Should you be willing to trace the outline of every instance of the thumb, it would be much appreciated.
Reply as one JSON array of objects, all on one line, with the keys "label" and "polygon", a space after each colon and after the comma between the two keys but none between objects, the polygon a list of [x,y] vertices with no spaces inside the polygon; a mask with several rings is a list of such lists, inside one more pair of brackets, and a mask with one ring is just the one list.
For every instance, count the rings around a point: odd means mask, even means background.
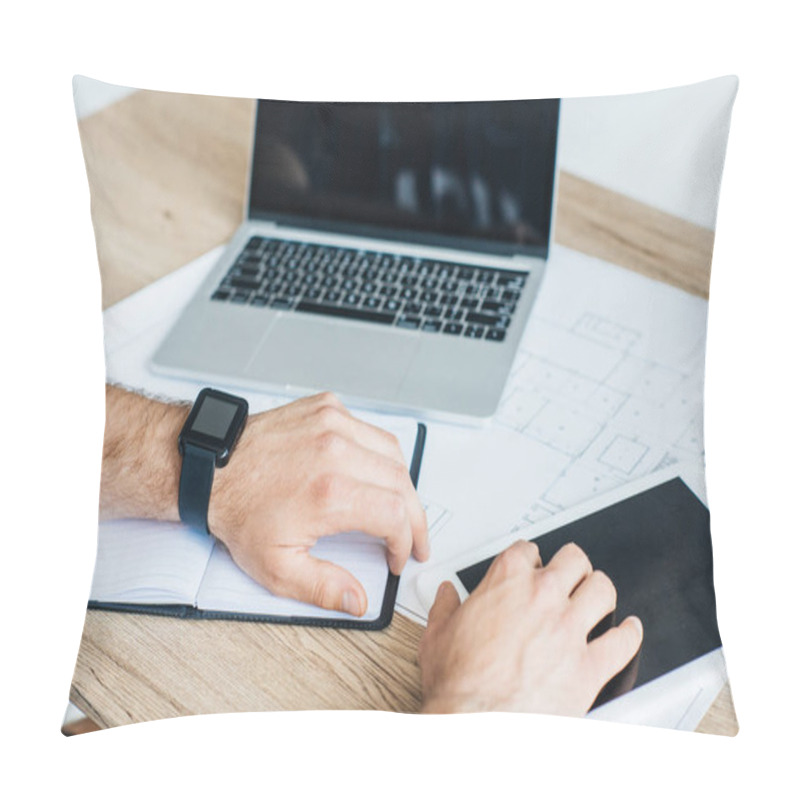
[{"label": "thumb", "polygon": [[460,599],[457,591],[451,582],[445,581],[439,587],[433,604],[428,615],[428,629],[436,628],[445,623],[460,606]]},{"label": "thumb", "polygon": [[365,590],[356,578],[344,568],[327,561],[312,557],[308,551],[303,549],[281,548],[281,552],[273,559],[272,571],[276,578],[277,588],[271,590],[278,594],[327,609],[338,611],[359,617],[366,613],[368,602]]}]

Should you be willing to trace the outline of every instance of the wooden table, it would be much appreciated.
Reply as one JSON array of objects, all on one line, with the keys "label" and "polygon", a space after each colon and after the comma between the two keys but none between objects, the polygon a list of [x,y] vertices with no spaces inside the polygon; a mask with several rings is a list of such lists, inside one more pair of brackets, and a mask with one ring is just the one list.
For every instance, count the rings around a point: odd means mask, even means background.
[{"label": "wooden table", "polygon": [[[385,631],[371,633],[220,621],[193,621],[88,610],[70,697],[100,727],[192,714],[276,709],[380,709],[414,712],[420,708],[420,678],[416,655],[422,627],[399,614]],[[138,92],[79,123],[92,191],[92,210],[103,282],[103,305],[109,306],[230,238],[241,220],[255,104],[249,100]],[[559,243],[632,269],[707,298],[713,233],[566,173],[560,173],[556,234]],[[727,685],[697,729],[707,732],[734,734],[738,728]]]}]

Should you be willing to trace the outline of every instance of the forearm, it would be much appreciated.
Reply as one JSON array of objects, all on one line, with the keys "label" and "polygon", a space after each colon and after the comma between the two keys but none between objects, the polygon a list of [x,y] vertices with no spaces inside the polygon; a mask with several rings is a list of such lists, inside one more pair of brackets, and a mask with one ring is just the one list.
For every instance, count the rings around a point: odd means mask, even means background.
[{"label": "forearm", "polygon": [[181,465],[177,444],[178,436],[190,410],[188,406],[162,403],[113,386],[106,385],[106,421],[101,479],[100,504],[100,519],[131,517],[178,521],[178,489]]}]

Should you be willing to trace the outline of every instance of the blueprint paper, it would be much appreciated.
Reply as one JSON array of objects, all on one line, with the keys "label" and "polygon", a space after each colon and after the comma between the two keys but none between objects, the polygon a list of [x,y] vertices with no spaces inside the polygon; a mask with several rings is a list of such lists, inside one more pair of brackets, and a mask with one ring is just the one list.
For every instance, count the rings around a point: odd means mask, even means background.
[{"label": "blueprint paper", "polygon": [[679,465],[683,474],[691,475],[704,502],[702,409],[707,302],[677,289],[563,247],[555,245],[541,289],[497,413],[490,424],[476,435],[453,427],[429,422],[429,443],[419,491],[441,505],[443,517],[432,543],[431,560],[425,565],[411,564],[401,584],[398,602],[407,613],[421,620],[427,615],[414,590],[414,576],[511,530],[524,537],[526,528],[544,518],[667,466]]}]

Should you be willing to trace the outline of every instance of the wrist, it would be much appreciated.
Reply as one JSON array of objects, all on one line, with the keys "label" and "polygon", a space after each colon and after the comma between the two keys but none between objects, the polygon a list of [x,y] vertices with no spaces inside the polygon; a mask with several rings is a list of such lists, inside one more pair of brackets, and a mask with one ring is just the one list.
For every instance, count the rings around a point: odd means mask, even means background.
[{"label": "wrist", "polygon": [[113,386],[106,386],[106,422],[101,479],[100,516],[104,518],[134,517],[178,521],[178,490],[181,466],[181,458],[176,445],[178,435],[189,412],[189,406],[163,403]]},{"label": "wrist", "polygon": [[234,457],[226,466],[215,470],[209,501],[207,517],[209,530],[211,534],[225,542],[229,531],[237,527],[237,514],[242,505],[241,501],[237,503],[236,488],[242,484],[237,479],[239,459]]}]

